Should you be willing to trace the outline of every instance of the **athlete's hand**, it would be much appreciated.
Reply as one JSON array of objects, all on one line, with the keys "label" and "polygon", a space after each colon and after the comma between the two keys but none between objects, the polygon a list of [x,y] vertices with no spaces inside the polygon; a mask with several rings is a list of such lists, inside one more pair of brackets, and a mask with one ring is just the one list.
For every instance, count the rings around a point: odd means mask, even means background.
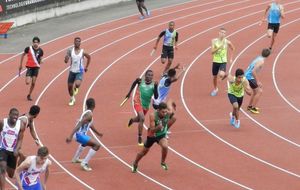
[{"label": "athlete's hand", "polygon": [[85,68],[84,71],[87,72],[88,70],[88,68]]},{"label": "athlete's hand", "polygon": [[21,75],[22,67],[21,65],[19,68],[18,76],[20,76]]},{"label": "athlete's hand", "polygon": [[258,85],[261,89],[262,87],[263,86],[261,82],[257,82]]},{"label": "athlete's hand", "polygon": [[103,133],[99,133],[98,135],[101,139],[103,137]]},{"label": "athlete's hand", "polygon": [[178,50],[178,48],[179,47],[175,46],[175,50]]},{"label": "athlete's hand", "polygon": [[157,50],[157,46],[154,46],[153,49],[156,50]]},{"label": "athlete's hand", "polygon": [[73,139],[69,137],[66,139],[66,143],[70,143],[72,140]]}]

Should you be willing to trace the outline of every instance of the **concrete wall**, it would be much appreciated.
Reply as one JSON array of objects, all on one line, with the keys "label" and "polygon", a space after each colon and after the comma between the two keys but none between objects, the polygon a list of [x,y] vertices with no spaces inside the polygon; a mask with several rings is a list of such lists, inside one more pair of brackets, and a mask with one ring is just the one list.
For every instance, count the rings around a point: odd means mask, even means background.
[{"label": "concrete wall", "polygon": [[116,4],[121,2],[130,1],[132,0],[87,0],[82,2],[74,3],[58,7],[55,7],[40,11],[24,14],[26,15],[21,15],[5,20],[2,21],[5,22],[14,22],[13,28],[14,27],[16,27],[31,23],[33,23],[47,19],[64,15],[80,11],[82,11],[107,5]]}]

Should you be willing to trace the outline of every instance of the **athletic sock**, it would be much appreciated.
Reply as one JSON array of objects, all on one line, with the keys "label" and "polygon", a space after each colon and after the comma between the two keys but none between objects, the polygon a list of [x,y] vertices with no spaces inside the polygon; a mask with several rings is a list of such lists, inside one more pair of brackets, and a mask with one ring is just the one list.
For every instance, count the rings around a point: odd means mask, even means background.
[{"label": "athletic sock", "polygon": [[80,145],[79,145],[77,150],[73,158],[74,159],[79,159],[79,158],[85,147],[84,147]]},{"label": "athletic sock", "polygon": [[93,157],[96,152],[95,150],[91,149],[90,149],[87,155],[83,161],[83,163],[87,164],[92,157],[92,155]]}]

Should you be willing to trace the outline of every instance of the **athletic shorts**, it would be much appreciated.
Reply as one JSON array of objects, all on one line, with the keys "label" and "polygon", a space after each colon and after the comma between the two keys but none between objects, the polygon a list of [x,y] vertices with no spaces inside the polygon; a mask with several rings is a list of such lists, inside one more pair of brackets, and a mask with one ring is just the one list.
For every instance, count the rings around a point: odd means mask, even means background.
[{"label": "athletic shorts", "polygon": [[220,70],[226,72],[226,62],[222,63],[219,63],[213,62],[212,67],[212,72],[213,76],[219,75],[218,74],[218,73]]},{"label": "athletic shorts", "polygon": [[138,104],[134,104],[134,108],[136,111],[137,112],[143,112],[144,114],[145,115],[146,115],[149,109],[146,109],[141,106],[143,105]]},{"label": "athletic shorts", "polygon": [[161,135],[163,136],[155,137],[149,137],[148,135],[146,141],[144,145],[145,148],[148,148],[153,147],[151,146],[155,143],[159,143],[160,140],[166,137],[164,136],[166,135]]},{"label": "athletic shorts", "polygon": [[281,23],[268,23],[268,29],[274,30],[273,31],[274,33],[278,33],[279,32],[280,24]]},{"label": "athletic shorts", "polygon": [[[37,182],[37,183],[32,185],[28,185],[25,181],[24,179],[22,182],[22,186],[24,190],[43,190],[42,186],[40,182],[40,180],[38,177]],[[20,176],[21,180],[23,178],[22,173]]]},{"label": "athletic shorts", "polygon": [[17,157],[14,156],[13,152],[8,151],[4,149],[0,149],[0,161],[5,161],[7,163],[7,167],[11,168],[12,169],[16,169]]},{"label": "athletic shorts", "polygon": [[173,59],[174,57],[174,50],[173,46],[167,46],[163,45],[162,51],[161,58],[166,58]]},{"label": "athletic shorts", "polygon": [[236,97],[235,95],[231,94],[228,93],[228,97],[230,101],[231,105],[232,104],[237,102],[239,107],[241,107],[243,102],[243,97]]},{"label": "athletic shorts", "polygon": [[80,73],[75,73],[70,71],[69,74],[68,78],[68,82],[69,84],[73,84],[76,80],[78,80],[82,81],[83,77],[83,73],[78,72]]},{"label": "athletic shorts", "polygon": [[37,77],[39,72],[39,69],[41,68],[37,67],[27,67],[26,76],[29,77],[27,76],[32,77]]},{"label": "athletic shorts", "polygon": [[250,87],[253,89],[259,88],[258,87],[258,85],[256,80],[254,79],[250,79],[249,81],[248,79]]},{"label": "athletic shorts", "polygon": [[86,144],[90,141],[91,137],[82,133],[77,132],[75,138],[76,136],[76,141],[82,145],[82,146],[86,146]]}]

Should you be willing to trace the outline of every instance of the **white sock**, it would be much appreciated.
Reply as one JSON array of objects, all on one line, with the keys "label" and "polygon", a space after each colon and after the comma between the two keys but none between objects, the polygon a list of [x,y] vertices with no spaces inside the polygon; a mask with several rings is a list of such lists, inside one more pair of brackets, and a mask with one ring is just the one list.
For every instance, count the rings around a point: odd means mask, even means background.
[{"label": "white sock", "polygon": [[79,159],[79,158],[85,147],[81,146],[81,143],[78,147],[78,148],[73,158],[74,159]]},{"label": "white sock", "polygon": [[91,149],[90,149],[87,155],[83,161],[84,164],[87,164],[91,158],[93,156],[95,156],[93,155],[97,152],[95,150]]}]

